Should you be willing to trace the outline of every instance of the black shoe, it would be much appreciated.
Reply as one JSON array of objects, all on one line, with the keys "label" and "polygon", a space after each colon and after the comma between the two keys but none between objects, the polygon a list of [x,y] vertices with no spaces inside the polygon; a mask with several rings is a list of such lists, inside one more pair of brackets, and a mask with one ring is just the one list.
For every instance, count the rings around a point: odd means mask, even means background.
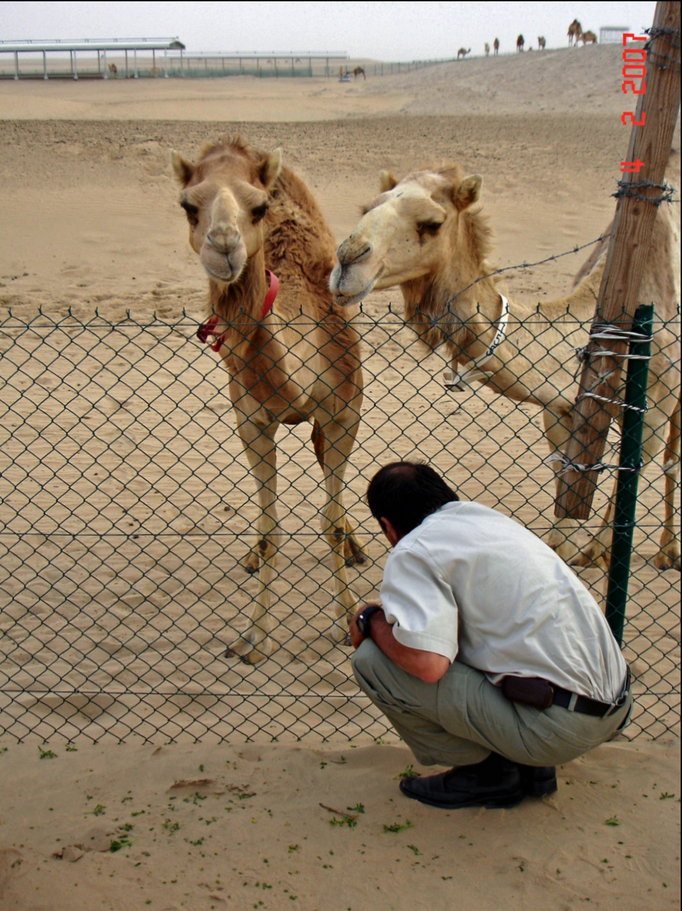
[{"label": "black shoe", "polygon": [[489,757],[481,763],[454,768],[438,775],[416,778],[406,778],[401,780],[400,789],[406,796],[429,805],[449,809],[454,809],[481,805],[487,808],[513,807],[522,801],[525,795],[521,782],[519,767],[514,763],[492,752]]},{"label": "black shoe", "polygon": [[521,787],[525,796],[534,796],[539,797],[549,795],[555,793],[558,789],[555,767],[535,767],[518,764],[521,780]]}]

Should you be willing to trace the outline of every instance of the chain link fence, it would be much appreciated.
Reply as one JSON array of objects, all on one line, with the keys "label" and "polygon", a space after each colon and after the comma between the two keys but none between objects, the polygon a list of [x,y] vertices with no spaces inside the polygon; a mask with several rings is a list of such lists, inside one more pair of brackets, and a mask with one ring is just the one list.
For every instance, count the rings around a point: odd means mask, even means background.
[{"label": "chain link fence", "polygon": [[[227,389],[228,376],[217,355],[197,341],[195,319],[108,322],[98,315],[86,321],[40,315],[28,322],[9,314],[0,323],[0,735],[19,739],[214,740],[392,737],[382,717],[358,690],[351,672],[348,647],[332,641],[334,582],[329,549],[319,529],[324,488],[306,424],[279,428],[278,507],[282,535],[273,590],[274,654],[253,667],[225,654],[245,626],[258,581],[241,565],[256,541],[255,487],[236,428]],[[365,398],[358,440],[346,472],[345,505],[366,549],[367,562],[348,568],[351,587],[359,602],[376,598],[387,548],[363,500],[368,480],[382,463],[415,456],[430,461],[463,496],[499,509],[545,537],[553,518],[554,472],[544,461],[548,453],[539,407],[515,403],[480,385],[461,393],[447,392],[442,381],[448,365],[438,353],[427,354],[391,307],[371,305],[352,320],[363,341]],[[626,735],[656,737],[679,727],[679,570],[660,571],[653,566],[663,519],[664,478],[659,459],[641,478],[624,650],[633,671],[636,707]],[[577,572],[602,605],[606,592],[605,569],[593,566]],[[594,516],[581,533],[585,542],[599,525],[612,479],[604,479],[594,503]]]}]

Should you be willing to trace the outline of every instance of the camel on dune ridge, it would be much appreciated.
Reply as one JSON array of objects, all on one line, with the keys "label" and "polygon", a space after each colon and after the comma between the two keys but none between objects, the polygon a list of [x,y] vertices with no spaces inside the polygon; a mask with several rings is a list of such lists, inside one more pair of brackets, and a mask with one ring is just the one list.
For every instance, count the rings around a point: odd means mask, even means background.
[{"label": "camel on dune ridge", "polygon": [[580,22],[576,19],[574,19],[568,29],[568,44],[570,48],[575,43],[576,47],[582,33],[582,28]]},{"label": "camel on dune ridge", "polygon": [[279,425],[311,422],[313,447],[324,478],[327,499],[322,512],[322,530],[331,548],[336,591],[333,640],[343,641],[357,604],[346,579],[346,562],[364,563],[364,557],[345,512],[343,501],[344,475],[360,421],[363,384],[358,336],[332,301],[327,281],[334,262],[334,239],[309,189],[292,171],[283,166],[280,150],[267,153],[254,149],[239,137],[224,137],[205,146],[195,164],[172,151],[173,172],[181,188],[180,203],[188,218],[190,246],[199,256],[209,280],[209,304],[212,315],[199,332],[203,342],[211,334],[229,374],[228,389],[238,429],[257,488],[260,513],[256,524],[257,542],[245,560],[245,569],[258,575],[257,593],[247,629],[227,651],[254,665],[277,648],[271,636],[270,591],[280,539],[276,503],[277,492],[276,433]]},{"label": "camel on dune ridge", "polygon": [[[482,177],[465,175],[458,165],[450,163],[436,169],[412,172],[399,182],[387,172],[382,173],[379,196],[370,203],[355,230],[340,246],[330,284],[338,304],[355,305],[371,291],[400,286],[405,303],[405,321],[431,350],[444,345],[456,373],[454,388],[476,379],[504,397],[542,406],[545,433],[552,454],[562,452],[570,436],[577,389],[575,351],[587,343],[586,325],[591,325],[605,264],[607,243],[593,255],[577,277],[581,280],[567,297],[530,307],[505,296],[504,286],[489,275],[490,229],[479,205]],[[657,302],[643,441],[643,461],[648,465],[664,446],[663,434],[669,428],[664,458],[665,486],[665,518],[655,565],[660,569],[680,568],[680,546],[674,531],[674,494],[679,473],[680,439],[680,354],[678,302],[680,297],[680,231],[673,205],[659,207],[639,299]],[[578,523],[571,519],[556,519],[548,541],[564,559],[579,565],[606,564],[611,538],[612,496],[600,529],[582,553],[576,543]],[[669,162],[665,181],[673,186],[679,199],[681,158],[674,152]]]},{"label": "camel on dune ridge", "polygon": [[460,48],[457,53],[457,59],[464,58],[465,56],[471,52],[471,49]]}]

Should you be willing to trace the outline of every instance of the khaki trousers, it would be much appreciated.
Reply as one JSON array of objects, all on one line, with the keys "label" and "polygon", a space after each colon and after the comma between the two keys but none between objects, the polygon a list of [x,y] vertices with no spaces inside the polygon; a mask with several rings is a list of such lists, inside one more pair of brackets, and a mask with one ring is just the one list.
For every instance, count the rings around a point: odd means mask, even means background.
[{"label": "khaki trousers", "polygon": [[515,762],[533,766],[552,766],[565,763],[613,738],[630,711],[632,698],[631,693],[623,706],[605,719],[569,711],[558,706],[543,710],[510,701],[480,672],[455,660],[439,683],[428,684],[400,669],[369,639],[365,639],[352,657],[353,670],[361,688],[385,715],[422,765],[460,766],[481,762],[493,751]]}]

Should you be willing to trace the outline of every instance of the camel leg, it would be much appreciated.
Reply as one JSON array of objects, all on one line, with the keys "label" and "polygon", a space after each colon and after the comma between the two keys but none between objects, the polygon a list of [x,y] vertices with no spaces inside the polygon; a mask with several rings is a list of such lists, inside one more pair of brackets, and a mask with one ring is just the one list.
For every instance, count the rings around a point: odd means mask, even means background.
[{"label": "camel leg", "polygon": [[[568,563],[580,552],[576,539],[580,526],[577,520],[569,517],[563,518],[555,518],[553,526],[547,538],[547,543],[562,559]],[[572,425],[572,413],[568,411],[558,414],[545,409],[542,414],[545,433],[551,453],[563,451],[570,436]],[[558,497],[559,473],[562,469],[561,463],[554,462],[556,494]]]},{"label": "camel leg", "polygon": [[256,525],[258,537],[257,543],[245,561],[247,572],[258,572],[257,594],[247,614],[249,625],[236,642],[229,647],[228,654],[234,654],[247,663],[256,664],[273,653],[275,645],[269,634],[273,625],[270,609],[270,594],[269,587],[273,579],[279,540],[276,504],[277,487],[275,434],[279,425],[275,422],[265,425],[237,413],[239,435],[244,445],[252,475],[256,481],[260,513]]},{"label": "camel leg", "polygon": [[[348,625],[357,608],[357,601],[348,584],[346,568],[348,534],[352,535],[352,528],[346,517],[343,501],[344,476],[347,463],[354,444],[358,425],[357,415],[352,415],[352,421],[337,418],[327,422],[324,427],[319,426],[318,433],[324,437],[323,466],[327,498],[322,517],[322,530],[330,545],[336,588],[336,599],[334,607],[335,622],[332,629],[332,639],[337,642],[346,641],[348,634]],[[364,557],[356,541],[353,546],[357,549],[356,562],[364,562]]]},{"label": "camel leg", "polygon": [[659,552],[654,561],[657,568],[663,570],[671,568],[682,569],[682,564],[680,550],[680,544],[675,534],[674,523],[675,508],[674,501],[675,491],[679,480],[680,458],[680,402],[678,398],[671,420],[664,458],[665,488],[665,512],[664,527],[661,535]]},{"label": "camel leg", "polygon": [[[366,557],[352,525],[345,514],[343,520],[344,536],[343,547],[345,560],[347,565],[362,564],[366,563]],[[314,420],[311,438],[317,459],[325,478],[327,474],[325,463],[325,452],[326,438],[318,421]]]},{"label": "camel leg", "polygon": [[[680,406],[678,401],[671,416],[664,460],[665,488],[665,514],[663,531],[661,535],[659,552],[654,559],[655,566],[662,570],[675,567],[680,569],[680,546],[674,531],[674,496],[679,470],[680,436]],[[613,532],[611,524],[614,512],[617,485],[615,484],[600,529],[589,544],[573,562],[573,565],[581,566],[600,565],[608,569]],[[661,448],[661,433],[664,429],[667,418],[664,409],[659,406],[650,408],[644,426],[642,448],[642,471],[655,459]]]}]

